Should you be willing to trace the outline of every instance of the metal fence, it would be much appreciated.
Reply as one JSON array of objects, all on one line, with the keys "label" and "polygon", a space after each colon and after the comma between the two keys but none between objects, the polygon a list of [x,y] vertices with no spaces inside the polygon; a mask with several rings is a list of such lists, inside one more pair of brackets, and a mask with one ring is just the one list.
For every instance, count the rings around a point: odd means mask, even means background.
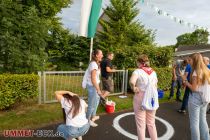
[{"label": "metal fence", "polygon": [[[83,89],[82,86],[82,81],[85,71],[43,71],[45,72],[40,72],[38,73],[40,77],[39,86],[39,104],[44,103],[50,103],[57,102],[54,95],[55,91],[60,90],[67,90],[76,93],[81,97],[86,98],[87,96],[87,90]],[[111,93],[110,96],[113,95],[117,95],[122,94],[127,92],[127,75],[128,75],[126,70],[117,70],[117,71],[113,73],[114,87],[114,93]]]}]

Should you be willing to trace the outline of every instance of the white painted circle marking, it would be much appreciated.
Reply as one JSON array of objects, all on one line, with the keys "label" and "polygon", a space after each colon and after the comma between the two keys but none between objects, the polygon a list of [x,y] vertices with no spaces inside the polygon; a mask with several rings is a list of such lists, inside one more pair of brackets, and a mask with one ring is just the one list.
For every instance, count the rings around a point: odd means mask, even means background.
[{"label": "white painted circle marking", "polygon": [[[134,115],[134,112],[129,112],[131,113],[125,113],[120,115],[115,118],[113,122],[113,126],[117,131],[126,136],[132,139],[137,140],[138,140],[138,137],[137,136],[130,133],[124,130],[119,124],[119,120],[124,117],[130,115]],[[155,117],[155,119],[163,123],[166,127],[166,133],[157,139],[160,140],[169,140],[174,134],[174,129],[171,124],[161,118],[157,117]],[[148,138],[144,139],[147,140],[151,140]]]}]

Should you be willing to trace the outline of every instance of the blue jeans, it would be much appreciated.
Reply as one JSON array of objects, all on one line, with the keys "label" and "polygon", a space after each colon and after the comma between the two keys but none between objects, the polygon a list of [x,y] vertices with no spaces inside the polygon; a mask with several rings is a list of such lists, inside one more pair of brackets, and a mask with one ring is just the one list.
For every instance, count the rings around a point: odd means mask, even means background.
[{"label": "blue jeans", "polygon": [[170,93],[170,97],[173,97],[174,95],[174,91],[176,86],[177,86],[176,99],[179,99],[181,96],[181,87],[182,81],[180,80],[174,80],[176,81],[172,80]]},{"label": "blue jeans", "polygon": [[208,103],[204,103],[202,102],[200,94],[196,93],[193,93],[189,95],[189,99],[188,108],[190,121],[191,139],[192,140],[201,140],[199,139],[206,140],[210,140],[209,134],[209,130],[206,118],[206,112]]},{"label": "blue jeans", "polygon": [[186,108],[188,104],[189,95],[191,92],[191,91],[187,86],[184,93],[184,95],[182,103],[181,110],[186,110]]},{"label": "blue jeans", "polygon": [[70,138],[77,138],[77,137],[85,135],[88,131],[90,127],[89,123],[85,124],[84,126],[80,127],[76,127],[70,126],[63,124],[59,125],[57,129],[58,132],[62,134],[62,137],[66,139],[66,140]]},{"label": "blue jeans", "polygon": [[96,112],[99,104],[100,98],[100,97],[97,92],[94,86],[88,85],[87,84],[88,96],[88,106],[86,116],[88,120],[92,119],[90,118],[96,115]]}]

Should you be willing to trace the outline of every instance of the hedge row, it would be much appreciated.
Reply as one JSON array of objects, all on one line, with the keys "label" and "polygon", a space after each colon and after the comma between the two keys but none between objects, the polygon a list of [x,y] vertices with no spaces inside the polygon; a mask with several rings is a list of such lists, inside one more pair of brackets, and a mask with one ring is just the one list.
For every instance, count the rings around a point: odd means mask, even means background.
[{"label": "hedge row", "polygon": [[37,75],[33,74],[3,74],[1,75],[0,76],[0,110],[6,109],[10,107],[16,103],[17,102],[21,102],[27,99],[37,97],[38,95],[38,81],[39,77]]},{"label": "hedge row", "polygon": [[[163,68],[154,68],[155,72],[156,71],[158,79],[158,88],[163,90],[165,91],[170,89],[172,77],[172,72],[171,68],[167,67]],[[132,72],[136,69],[129,69],[128,72],[128,80],[129,80],[132,74]],[[128,86],[128,91],[131,91],[129,84]]]}]

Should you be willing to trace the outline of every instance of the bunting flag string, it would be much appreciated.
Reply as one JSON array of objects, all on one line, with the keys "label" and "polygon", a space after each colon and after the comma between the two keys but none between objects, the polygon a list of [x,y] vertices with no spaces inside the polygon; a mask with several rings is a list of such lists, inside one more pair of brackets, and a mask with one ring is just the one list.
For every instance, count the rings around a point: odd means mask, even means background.
[{"label": "bunting flag string", "polygon": [[[187,22],[184,20],[174,16],[163,10],[159,8],[153,4],[152,4],[147,1],[146,4],[148,6],[152,9],[159,15],[165,16],[169,18],[175,22],[185,26],[187,26],[191,28],[197,29],[201,29],[208,30],[210,33],[210,30],[208,28],[196,25],[192,23],[188,22]],[[139,0],[143,3],[145,3],[145,1],[143,0]]]}]

